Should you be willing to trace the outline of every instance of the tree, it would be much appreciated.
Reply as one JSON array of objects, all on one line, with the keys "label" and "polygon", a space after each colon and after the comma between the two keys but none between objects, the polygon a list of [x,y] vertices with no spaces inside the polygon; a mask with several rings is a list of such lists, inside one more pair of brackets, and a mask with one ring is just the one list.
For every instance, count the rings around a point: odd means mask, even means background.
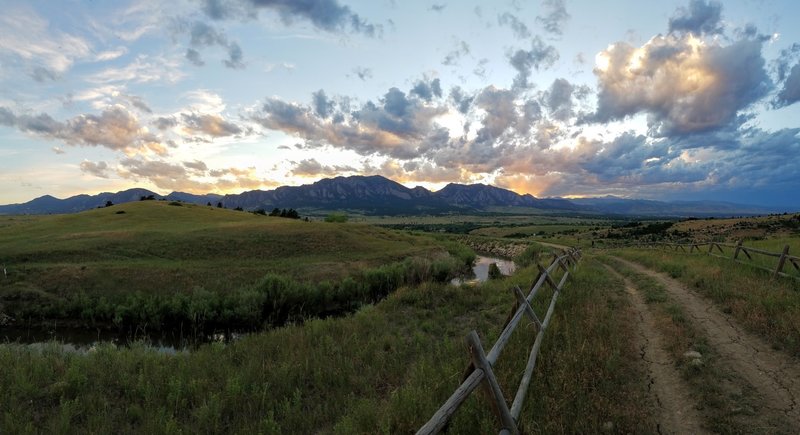
[{"label": "tree", "polygon": [[207,201],[207,206],[210,207],[212,207],[212,205],[210,201],[208,203]]},{"label": "tree", "polygon": [[105,204],[105,207],[109,207],[113,206],[113,202],[109,200],[107,200]]},{"label": "tree", "polygon": [[217,208],[223,208],[223,204],[220,202],[217,203]]},{"label": "tree", "polygon": [[280,209],[276,208],[274,208],[269,214],[269,216],[277,217],[280,216]]}]

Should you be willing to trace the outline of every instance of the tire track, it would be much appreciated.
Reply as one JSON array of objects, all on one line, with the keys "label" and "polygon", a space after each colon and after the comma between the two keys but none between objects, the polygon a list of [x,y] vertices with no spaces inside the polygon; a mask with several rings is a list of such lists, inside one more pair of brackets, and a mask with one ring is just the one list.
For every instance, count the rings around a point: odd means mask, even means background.
[{"label": "tire track", "polygon": [[797,428],[800,428],[800,408],[797,403],[800,398],[800,364],[790,356],[774,350],[762,339],[744,330],[710,302],[691,292],[679,282],[663,274],[656,272],[636,263],[617,257],[611,257],[638,272],[656,279],[692,319],[697,328],[701,330],[722,358],[721,364],[739,375],[754,388],[763,411],[785,417]]},{"label": "tire track", "polygon": [[656,417],[658,434],[697,434],[710,433],[703,428],[702,417],[697,409],[697,405],[673,360],[665,349],[664,340],[642,296],[632,282],[608,265],[604,264],[611,274],[624,281],[625,289],[628,294],[639,319],[637,323],[636,345],[640,352],[640,356],[647,366],[648,378],[648,392],[657,404],[658,410]]}]

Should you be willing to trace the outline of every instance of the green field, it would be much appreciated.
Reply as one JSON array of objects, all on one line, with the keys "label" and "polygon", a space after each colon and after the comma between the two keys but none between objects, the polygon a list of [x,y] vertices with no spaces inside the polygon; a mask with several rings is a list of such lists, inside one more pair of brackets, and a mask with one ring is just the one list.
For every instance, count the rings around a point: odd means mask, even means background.
[{"label": "green field", "polygon": [[[250,332],[234,342],[202,344],[173,354],[162,353],[143,342],[124,347],[106,343],[76,351],[59,344],[0,344],[0,433],[414,433],[458,386],[469,361],[463,339],[474,328],[487,350],[499,334],[513,304],[512,287],[528,288],[537,275],[537,264],[546,266],[552,257],[549,247],[510,235],[522,231],[554,230],[543,242],[589,246],[592,240],[634,244],[650,237],[665,240],[708,236],[710,222],[619,222],[481,223],[473,234],[448,234],[401,231],[360,223],[307,222],[214,208],[149,201],[60,216],[0,218],[0,243],[9,273],[0,286],[0,314],[21,318],[57,319],[85,326],[175,324],[246,326]],[[730,371],[715,339],[657,280],[626,266],[613,255],[668,275],[727,315],[742,331],[764,340],[775,353],[800,358],[800,282],[789,278],[773,279],[768,272],[708,255],[638,248],[588,249],[562,292],[545,336],[519,423],[525,433],[657,433],[664,429],[636,331],[643,312],[632,304],[622,275],[637,287],[659,329],[671,363],[695,401],[705,430],[722,433],[791,433],[792,426],[754,391],[751,378]],[[479,245],[488,241],[530,246],[514,259],[521,268],[512,276],[460,288],[445,282],[472,261],[474,253],[459,243]],[[507,398],[513,397],[537,330],[535,323],[524,319],[493,369]],[[495,433],[500,427],[484,394],[476,393],[467,400],[450,425],[450,433]],[[744,243],[777,252],[785,243],[800,250],[800,238],[784,232],[787,226],[775,220],[766,232]],[[543,317],[552,290],[546,285],[531,305]],[[746,225],[734,220],[713,230],[714,234],[733,234]],[[683,355],[690,350],[703,354],[702,365],[695,365]],[[434,221],[425,225],[476,224],[472,221]]]},{"label": "green field", "polygon": [[[322,313],[377,299],[404,282],[428,280],[426,274],[445,279],[458,268],[449,252],[461,249],[427,236],[411,235],[361,224],[333,224],[264,216],[210,207],[152,201],[142,201],[70,215],[37,217],[4,217],[0,229],[0,263],[5,265],[8,275],[0,283],[0,309],[17,320],[59,318],[80,321],[84,323],[110,322],[134,325],[149,323],[151,327],[163,322],[177,322],[198,317],[237,325],[237,318],[247,316],[247,326],[272,315],[265,308],[256,314],[265,297],[277,312],[302,307],[299,311],[278,314],[283,320],[310,312]],[[468,252],[462,253],[461,266],[472,258]]]}]

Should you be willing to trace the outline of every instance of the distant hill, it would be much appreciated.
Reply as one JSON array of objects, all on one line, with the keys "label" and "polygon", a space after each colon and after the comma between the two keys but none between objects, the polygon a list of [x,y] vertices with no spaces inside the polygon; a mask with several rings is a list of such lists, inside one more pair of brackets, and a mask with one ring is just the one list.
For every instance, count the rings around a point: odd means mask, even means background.
[{"label": "distant hill", "polygon": [[337,210],[345,210],[374,215],[410,215],[479,212],[498,207],[531,208],[576,214],[682,217],[732,216],[766,214],[785,210],[721,202],[701,201],[668,202],[610,197],[573,199],[549,198],[537,198],[529,194],[521,195],[509,190],[489,185],[479,184],[468,185],[451,183],[435,193],[422,187],[409,188],[387,178],[375,175],[342,177],[323,179],[308,185],[279,187],[273,190],[255,190],[229,195],[208,194],[200,195],[178,192],[163,196],[145,189],[131,189],[115,193],[102,193],[95,195],[77,195],[63,200],[46,195],[26,203],[0,206],[0,214],[43,214],[72,213],[104,206],[108,200],[116,204],[137,201],[142,197],[152,196],[156,199],[179,201],[204,205],[221,203],[227,208],[242,208],[248,210],[280,208],[294,208],[307,212]]}]

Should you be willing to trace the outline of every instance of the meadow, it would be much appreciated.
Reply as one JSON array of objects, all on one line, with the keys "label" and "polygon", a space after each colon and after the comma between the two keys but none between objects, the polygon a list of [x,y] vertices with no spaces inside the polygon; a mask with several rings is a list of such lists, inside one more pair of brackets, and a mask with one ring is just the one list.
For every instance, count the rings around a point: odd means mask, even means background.
[{"label": "meadow", "polygon": [[[75,351],[56,342],[32,345],[0,344],[0,433],[351,433],[414,433],[457,388],[470,361],[463,339],[474,328],[486,348],[497,338],[514,303],[511,287],[529,288],[537,276],[537,265],[549,264],[554,248],[506,231],[559,228],[543,242],[584,244],[584,257],[567,280],[546,333],[519,425],[526,433],[658,433],[665,430],[664,403],[638,332],[644,313],[631,299],[631,286],[640,293],[669,359],[663,368],[674,371],[696,404],[692,408],[702,430],[721,433],[791,433],[797,422],[791,410],[781,415],[780,403],[766,403],[758,381],[741,368],[751,357],[732,358],[726,343],[673,292],[691,293],[756,340],[768,343],[759,353],[796,361],[800,356],[800,282],[731,261],[701,254],[638,248],[640,241],[701,241],[710,236],[730,242],[742,227],[762,226],[746,243],[772,250],[787,243],[794,248],[800,240],[786,218],[721,221],[623,221],[534,224],[482,222],[476,235],[386,229],[361,223],[306,222],[205,207],[149,202],[100,209],[76,215],[0,219],[0,239],[11,248],[2,253],[12,272],[0,288],[4,310],[47,306],[27,315],[72,319],[81,324],[188,324],[246,326],[251,332],[232,342],[214,342],[167,354],[142,342],[121,346],[105,343]],[[448,278],[472,262],[475,253],[464,245],[485,246],[489,243],[528,246],[513,258],[520,269],[513,275],[462,288],[447,283]],[[525,319],[493,368],[507,397],[516,389],[537,329],[534,323]],[[450,433],[491,433],[500,428],[486,395],[473,394],[451,420]],[[69,275],[82,267],[124,271],[109,288],[96,282],[97,274]],[[545,286],[531,305],[543,316],[552,291]],[[187,288],[181,276],[196,273],[200,288]],[[688,351],[703,355],[699,364],[685,356]],[[800,381],[800,376],[788,371],[779,378]],[[207,276],[199,269],[223,265]],[[669,286],[653,276],[659,273],[671,280]]]},{"label": "meadow", "polygon": [[364,225],[346,225],[272,217],[211,207],[153,201],[141,201],[71,215],[2,218],[5,225],[0,227],[1,261],[8,273],[0,282],[0,310],[21,325],[60,319],[82,326],[105,326],[158,329],[181,324],[191,328],[224,327],[258,327],[264,324],[273,325],[308,316],[350,311],[363,303],[375,302],[399,286],[431,280],[445,281],[468,267],[475,255],[468,249],[427,236],[406,234]]}]

